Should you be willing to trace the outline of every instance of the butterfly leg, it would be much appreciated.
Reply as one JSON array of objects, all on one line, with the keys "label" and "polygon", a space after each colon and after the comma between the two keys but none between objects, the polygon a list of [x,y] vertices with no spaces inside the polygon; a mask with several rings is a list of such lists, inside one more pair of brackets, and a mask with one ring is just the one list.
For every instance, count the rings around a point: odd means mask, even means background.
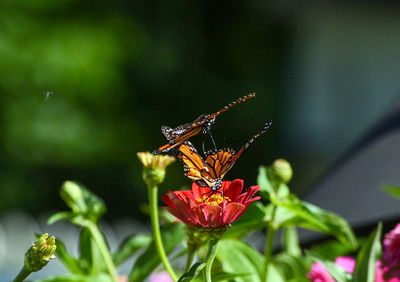
[{"label": "butterfly leg", "polygon": [[204,199],[203,198],[203,202],[205,202],[211,197],[215,194],[216,194],[217,191],[211,190],[207,192],[202,194],[202,198],[204,195],[210,194]]},{"label": "butterfly leg", "polygon": [[204,195],[211,194],[209,195],[204,199],[203,198],[203,202],[207,201],[209,198],[218,193],[220,193],[217,188],[217,190],[209,189],[211,190],[202,194],[202,199]]},{"label": "butterfly leg", "polygon": [[208,130],[208,132],[212,141],[213,145],[214,145],[214,149],[217,150],[216,144],[210,130]]}]

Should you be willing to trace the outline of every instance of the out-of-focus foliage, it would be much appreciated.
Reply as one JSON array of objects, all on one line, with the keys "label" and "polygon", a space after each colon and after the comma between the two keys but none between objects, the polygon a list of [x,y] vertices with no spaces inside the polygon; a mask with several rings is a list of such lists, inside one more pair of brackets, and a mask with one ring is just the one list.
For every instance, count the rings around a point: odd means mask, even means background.
[{"label": "out-of-focus foliage", "polygon": [[[198,1],[161,3],[120,1],[79,1],[73,0],[51,1],[4,0],[0,4],[0,178],[0,198],[5,199],[0,206],[0,212],[12,208],[23,208],[34,213],[56,208],[60,201],[55,202],[58,187],[64,179],[75,179],[86,183],[105,199],[112,216],[124,214],[140,213],[134,206],[145,199],[145,189],[141,181],[139,165],[135,157],[136,151],[153,149],[166,142],[158,129],[162,124],[173,126],[194,120],[199,114],[213,112],[233,100],[250,92],[257,92],[257,103],[249,103],[224,114],[215,125],[215,136],[219,147],[231,146],[237,150],[265,120],[273,119],[277,128],[275,92],[279,89],[280,61],[283,53],[280,29],[265,17],[265,13],[243,1],[229,7],[221,3]],[[235,170],[248,177],[248,181],[256,179],[254,169],[273,153],[265,148],[273,142],[274,128],[266,137],[257,141],[257,148],[249,149],[240,164],[233,169],[229,178],[235,178]],[[182,174],[181,167],[175,166],[171,173],[165,184],[166,189],[175,189],[187,183]],[[222,128],[231,134],[221,136],[217,131]]]}]

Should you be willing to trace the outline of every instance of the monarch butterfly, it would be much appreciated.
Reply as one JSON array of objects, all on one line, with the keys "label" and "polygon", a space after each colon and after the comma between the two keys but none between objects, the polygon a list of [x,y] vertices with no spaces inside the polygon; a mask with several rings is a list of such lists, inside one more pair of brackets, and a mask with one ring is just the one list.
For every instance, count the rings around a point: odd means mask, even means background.
[{"label": "monarch butterfly", "polygon": [[222,113],[238,104],[255,97],[256,93],[252,93],[236,100],[223,108],[217,112],[213,114],[207,114],[199,116],[198,118],[191,123],[181,125],[173,129],[169,127],[165,126],[161,126],[161,131],[168,141],[168,144],[162,146],[156,150],[153,151],[153,154],[156,155],[162,153],[167,153],[172,149],[188,140],[190,138],[201,133],[205,134],[210,131],[211,125],[215,122],[215,118]]},{"label": "monarch butterfly", "polygon": [[258,137],[262,134],[265,133],[272,123],[271,121],[268,121],[261,130],[257,133],[236,153],[233,149],[229,148],[221,149],[212,151],[208,151],[205,155],[206,161],[204,162],[201,156],[197,152],[193,145],[188,140],[179,146],[174,150],[177,156],[184,164],[184,175],[197,183],[200,187],[211,187],[210,193],[216,193],[221,188],[222,180],[227,172],[231,169],[236,161],[243,152]]}]

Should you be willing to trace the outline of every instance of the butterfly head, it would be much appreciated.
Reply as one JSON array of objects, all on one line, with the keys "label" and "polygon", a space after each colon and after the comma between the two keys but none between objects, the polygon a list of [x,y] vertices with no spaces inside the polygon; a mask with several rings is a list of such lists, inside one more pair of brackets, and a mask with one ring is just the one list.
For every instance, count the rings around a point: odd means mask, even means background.
[{"label": "butterfly head", "polygon": [[194,122],[194,124],[202,124],[202,133],[205,134],[209,132],[211,128],[211,127],[215,122],[215,117],[210,118],[210,115],[206,114],[208,115],[202,115],[197,118]]}]

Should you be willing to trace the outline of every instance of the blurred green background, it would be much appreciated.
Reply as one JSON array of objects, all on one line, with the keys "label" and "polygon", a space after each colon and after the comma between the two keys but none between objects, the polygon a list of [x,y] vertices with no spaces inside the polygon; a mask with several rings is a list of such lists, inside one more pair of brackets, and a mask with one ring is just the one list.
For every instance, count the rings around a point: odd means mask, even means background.
[{"label": "blurred green background", "polygon": [[[161,125],[175,126],[192,121],[201,114],[214,112],[234,100],[251,92],[257,92],[257,97],[221,115],[212,129],[218,146],[239,149],[267,120],[273,120],[273,127],[243,154],[226,179],[243,178],[248,185],[255,185],[258,165],[271,163],[277,156],[291,160],[295,170],[294,187],[301,194],[331,162],[381,114],[400,89],[398,74],[400,70],[400,21],[396,2],[326,1],[151,1],[3,0],[0,4],[0,214],[10,210],[22,209],[35,215],[65,208],[58,196],[59,186],[67,179],[80,181],[105,200],[109,209],[106,218],[134,216],[146,220],[138,208],[146,199],[146,188],[141,178],[141,168],[135,152],[155,149],[166,142],[160,131]],[[164,191],[190,185],[190,181],[183,176],[182,165],[177,162],[168,169],[167,179],[162,186]]]}]

